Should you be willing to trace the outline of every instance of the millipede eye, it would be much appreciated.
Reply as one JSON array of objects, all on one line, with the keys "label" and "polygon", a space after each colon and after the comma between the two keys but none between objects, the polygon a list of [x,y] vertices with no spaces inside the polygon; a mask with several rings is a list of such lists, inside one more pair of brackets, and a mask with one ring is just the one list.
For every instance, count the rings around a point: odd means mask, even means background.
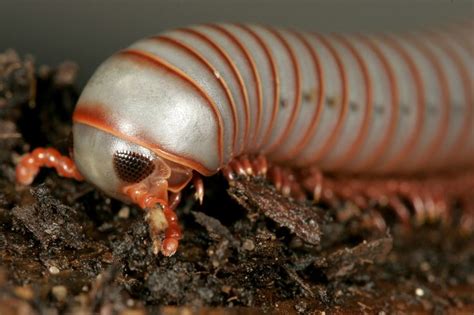
[{"label": "millipede eye", "polygon": [[118,177],[122,180],[126,182],[133,183],[137,183],[141,181],[150,175],[154,171],[155,166],[151,159],[148,157],[138,153],[127,151],[118,151],[114,153],[113,162],[114,169]]}]

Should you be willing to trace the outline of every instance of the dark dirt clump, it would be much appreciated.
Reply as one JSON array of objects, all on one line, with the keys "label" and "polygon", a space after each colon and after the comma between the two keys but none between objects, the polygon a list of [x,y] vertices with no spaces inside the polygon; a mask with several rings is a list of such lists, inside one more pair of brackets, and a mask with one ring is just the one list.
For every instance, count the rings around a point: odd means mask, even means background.
[{"label": "dark dirt clump", "polygon": [[35,67],[32,59],[20,59],[13,51],[0,54],[0,314],[142,314],[146,313],[185,314],[192,312],[220,314],[249,314],[265,312],[286,314],[331,313],[371,313],[386,314],[395,312],[444,313],[474,313],[474,236],[459,233],[455,227],[433,224],[409,228],[390,221],[390,231],[380,231],[371,225],[370,217],[357,215],[341,222],[341,212],[349,211],[353,205],[341,204],[337,208],[296,202],[281,196],[263,179],[241,179],[229,186],[220,175],[205,179],[206,194],[203,206],[195,202],[190,191],[186,191],[178,211],[184,235],[177,255],[167,258],[152,253],[147,225],[142,210],[109,198],[86,183],[60,178],[50,170],[42,170],[31,188],[15,184],[15,165],[22,154],[37,146],[53,146],[67,154],[72,111],[78,95],[74,82],[77,67],[72,63],[65,63],[55,68]]}]

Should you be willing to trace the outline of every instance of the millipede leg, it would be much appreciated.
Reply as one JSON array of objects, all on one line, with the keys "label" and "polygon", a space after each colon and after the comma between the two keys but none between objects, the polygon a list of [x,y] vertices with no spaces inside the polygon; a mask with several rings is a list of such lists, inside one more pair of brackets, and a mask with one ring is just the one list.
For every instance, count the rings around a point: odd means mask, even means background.
[{"label": "millipede leg", "polygon": [[232,160],[227,166],[222,168],[222,173],[226,179],[230,182],[235,180],[237,176],[243,176],[247,177],[254,176],[261,176],[265,177],[268,170],[268,164],[266,159],[264,156],[260,155],[252,157],[248,157],[247,154],[239,157]]},{"label": "millipede leg", "polygon": [[163,231],[167,229],[168,224],[165,216],[160,205],[155,205],[157,206],[147,209],[146,210],[146,218],[148,225],[150,238],[152,242],[152,250],[155,255],[159,253],[162,247],[161,237],[160,236]]},{"label": "millipede leg", "polygon": [[[155,190],[154,194],[150,194],[150,187],[143,183],[137,183],[124,188],[123,192],[130,197],[132,201],[140,206],[147,214],[147,220],[149,225],[150,235],[153,244],[152,247],[155,254],[161,253],[166,256],[171,256],[176,252],[182,235],[177,216],[173,209],[178,205],[181,197],[180,193],[172,194],[168,200],[168,193],[165,186],[159,187]],[[161,231],[165,231],[165,236],[162,243],[160,240]]]},{"label": "millipede leg", "polygon": [[[173,209],[177,205],[172,203],[172,206],[157,204],[155,206],[145,209],[147,213],[147,220],[149,225],[150,237],[152,241],[152,246],[154,254],[158,254],[160,250],[163,255],[168,257],[173,255],[177,251],[179,244],[179,240],[181,239],[182,235],[177,216]],[[165,231],[165,235],[162,243],[160,240],[161,231]],[[175,202],[178,199],[174,199]]]},{"label": "millipede leg", "polygon": [[319,169],[315,168],[310,168],[307,173],[303,176],[301,180],[303,188],[310,194],[312,194],[314,203],[327,202],[332,205],[336,205],[338,201],[335,192],[336,191],[335,186],[340,187],[341,185],[333,183],[331,179],[324,177],[322,173]]},{"label": "millipede leg", "polygon": [[235,180],[236,176],[233,172],[230,166],[225,166],[227,167],[222,168],[221,172],[228,182],[231,182]]},{"label": "millipede leg", "polygon": [[[147,213],[146,218],[148,222],[153,253],[156,255],[161,251],[163,255],[168,257],[173,255],[177,251],[180,240],[182,236],[181,230],[178,223],[178,219],[176,213],[169,206],[163,205],[155,205],[157,206],[146,209]],[[160,237],[162,231],[165,231],[165,236],[162,243]]]},{"label": "millipede leg", "polygon": [[283,182],[282,170],[281,168],[277,166],[273,166],[270,170],[270,180],[273,184],[274,185],[276,190],[279,191],[281,191]]},{"label": "millipede leg", "polygon": [[285,196],[290,196],[291,192],[291,174],[285,169],[283,169],[282,172],[282,178],[281,193]]},{"label": "millipede leg", "polygon": [[251,163],[249,159],[246,155],[244,155],[239,159],[241,164],[247,175],[251,176],[254,175],[253,169]]},{"label": "millipede leg", "polygon": [[246,170],[245,169],[241,162],[237,159],[235,159],[231,161],[230,164],[229,164],[234,173],[235,173],[240,176],[247,176]]},{"label": "millipede leg", "polygon": [[459,229],[462,234],[468,235],[472,235],[474,232],[474,201],[472,197],[471,196],[471,201],[467,203],[463,203],[466,208],[463,212],[460,219],[460,225]]},{"label": "millipede leg", "polygon": [[193,183],[195,191],[195,192],[194,196],[196,200],[198,200],[201,205],[202,205],[204,196],[204,184],[200,176],[196,174],[193,177]]},{"label": "millipede leg", "polygon": [[276,190],[285,196],[290,196],[298,200],[302,200],[306,199],[306,195],[302,185],[300,184],[300,180],[299,176],[293,169],[280,166],[276,165],[272,165],[269,170],[269,175],[268,179],[274,186]]},{"label": "millipede leg", "polygon": [[291,186],[291,193],[293,197],[294,198],[299,201],[303,201],[306,199],[306,195],[303,190],[301,186],[301,185],[297,184],[299,183],[293,182]]},{"label": "millipede leg", "polygon": [[77,180],[83,180],[83,178],[77,169],[73,161],[69,157],[61,155],[56,149],[50,148],[37,148],[30,153],[24,155],[16,167],[16,178],[19,183],[25,185],[31,184],[38,173],[41,167],[53,167],[60,176],[69,178],[73,178]]},{"label": "millipede leg", "polygon": [[181,192],[177,192],[179,193],[172,193],[169,198],[169,207],[174,210],[179,204],[181,200]]},{"label": "millipede leg", "polygon": [[255,160],[256,170],[255,168],[255,173],[262,176],[266,176],[268,169],[268,163],[266,159],[263,155],[259,155]]},{"label": "millipede leg", "polygon": [[181,229],[179,225],[177,216],[175,212],[168,206],[163,206],[163,212],[165,217],[168,224],[165,233],[165,237],[162,244],[161,251],[164,256],[170,256],[174,254],[178,249],[179,241],[182,237]]},{"label": "millipede leg", "polygon": [[382,232],[386,231],[387,227],[385,219],[382,216],[379,211],[374,210],[370,210],[368,213],[367,219],[365,220],[365,224],[368,230],[370,230],[374,228],[381,232]]},{"label": "millipede leg", "polygon": [[407,208],[397,196],[390,196],[388,200],[388,206],[392,209],[394,210],[401,222],[405,224],[406,225],[408,225],[410,221],[410,214],[408,209]]},{"label": "millipede leg", "polygon": [[321,200],[323,192],[323,176],[321,172],[319,171],[317,171],[314,175],[314,189],[312,190],[313,192],[313,198],[315,202],[319,202]]}]

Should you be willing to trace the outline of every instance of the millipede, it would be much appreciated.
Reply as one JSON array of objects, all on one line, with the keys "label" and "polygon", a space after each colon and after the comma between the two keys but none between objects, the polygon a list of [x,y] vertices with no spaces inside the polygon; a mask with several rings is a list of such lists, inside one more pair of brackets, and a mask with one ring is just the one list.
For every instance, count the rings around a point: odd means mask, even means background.
[{"label": "millipede", "polygon": [[[73,149],[70,157],[62,155],[54,148],[38,148],[23,156],[16,168],[17,182],[31,185],[41,166],[54,167],[60,175],[90,182],[111,197],[141,206],[148,215],[155,251],[171,257],[176,251],[182,234],[175,210],[183,189],[193,183],[197,197],[202,203],[204,188],[201,176],[211,176],[220,171],[230,182],[241,176],[264,176],[283,194],[298,200],[312,198],[316,202],[335,203],[345,200],[364,208],[374,201],[391,209],[401,221],[408,224],[413,217],[419,221],[434,219],[450,220],[450,204],[455,202],[464,208],[463,229],[474,230],[474,176],[472,171],[474,156],[474,39],[471,35],[473,23],[468,23],[396,34],[322,34],[246,24],[207,24],[176,29],[140,40],[113,55],[100,66],[84,88],[73,113]],[[164,216],[163,223],[154,215],[157,210]],[[157,236],[164,229],[164,238]]]}]

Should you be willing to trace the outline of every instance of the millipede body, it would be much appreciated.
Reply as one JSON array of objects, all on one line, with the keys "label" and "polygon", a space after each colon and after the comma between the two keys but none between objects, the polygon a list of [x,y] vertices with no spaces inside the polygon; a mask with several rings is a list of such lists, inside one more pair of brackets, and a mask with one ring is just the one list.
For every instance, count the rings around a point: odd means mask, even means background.
[{"label": "millipede body", "polygon": [[106,60],[97,70],[83,91],[73,115],[74,155],[75,166],[54,163],[60,158],[40,149],[25,157],[16,171],[20,182],[31,183],[40,165],[53,166],[76,178],[83,177],[111,196],[150,209],[157,203],[164,207],[168,225],[162,252],[168,255],[175,252],[180,234],[176,216],[169,205],[177,203],[179,193],[192,179],[202,199],[202,186],[197,175],[209,176],[221,170],[231,179],[234,174],[265,174],[268,167],[274,167],[271,178],[289,194],[303,190],[280,167],[366,176],[404,175],[470,169],[474,159],[474,45],[471,22],[447,28],[400,34],[322,34],[279,29],[259,25],[211,24],[181,28],[140,40]]}]

